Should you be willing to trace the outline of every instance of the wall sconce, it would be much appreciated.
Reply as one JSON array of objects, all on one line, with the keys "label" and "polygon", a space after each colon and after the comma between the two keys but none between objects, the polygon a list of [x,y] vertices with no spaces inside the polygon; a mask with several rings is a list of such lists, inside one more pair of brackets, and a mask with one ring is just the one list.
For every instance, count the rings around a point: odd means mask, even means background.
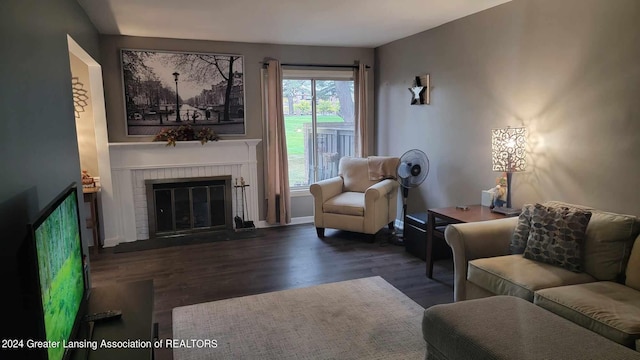
[{"label": "wall sconce", "polygon": [[421,76],[416,76],[415,79],[414,86],[408,89],[412,94],[411,105],[419,105],[430,104],[430,74],[426,74]]},{"label": "wall sconce", "polygon": [[527,133],[526,128],[514,128],[509,127],[505,128],[492,130],[492,170],[498,172],[506,172],[507,176],[507,201],[506,205],[508,209],[493,209],[497,212],[511,211],[511,180],[513,172],[520,172],[526,170],[526,139]]}]

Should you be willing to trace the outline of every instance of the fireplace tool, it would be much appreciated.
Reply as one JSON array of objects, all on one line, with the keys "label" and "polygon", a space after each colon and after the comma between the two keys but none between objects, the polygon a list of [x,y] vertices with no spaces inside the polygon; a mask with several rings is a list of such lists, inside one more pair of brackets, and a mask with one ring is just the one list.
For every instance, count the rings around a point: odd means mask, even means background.
[{"label": "fireplace tool", "polygon": [[[245,182],[243,176],[240,179],[240,185],[238,185],[238,180],[236,177],[234,187],[236,202],[236,217],[235,215],[234,220],[236,227],[236,231],[243,231],[255,229],[254,221],[245,220],[245,210],[247,206],[246,193],[245,188],[248,186]],[[241,204],[242,208],[242,218],[238,214],[238,209]],[[242,201],[238,202],[238,189],[240,189],[241,200]]]}]

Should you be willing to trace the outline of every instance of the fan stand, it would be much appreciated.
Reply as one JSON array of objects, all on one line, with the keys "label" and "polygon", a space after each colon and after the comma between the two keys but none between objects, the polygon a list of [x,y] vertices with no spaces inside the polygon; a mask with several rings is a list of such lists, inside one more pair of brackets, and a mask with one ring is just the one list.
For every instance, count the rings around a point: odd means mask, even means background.
[{"label": "fan stand", "polygon": [[403,231],[395,233],[395,235],[389,242],[395,245],[404,246],[404,229],[407,210],[407,200],[410,188],[419,186],[425,179],[429,170],[429,159],[425,153],[418,149],[414,149],[406,152],[401,156],[400,161],[396,170],[398,180],[402,188],[403,205],[402,210]]},{"label": "fan stand", "polygon": [[[402,214],[403,228],[406,222],[405,219],[407,211],[407,200],[409,191],[409,187],[401,186],[402,190],[402,197],[403,203],[402,210]],[[404,227],[402,231],[396,231],[395,236],[391,238],[390,243],[394,245],[400,246],[404,246]]]}]

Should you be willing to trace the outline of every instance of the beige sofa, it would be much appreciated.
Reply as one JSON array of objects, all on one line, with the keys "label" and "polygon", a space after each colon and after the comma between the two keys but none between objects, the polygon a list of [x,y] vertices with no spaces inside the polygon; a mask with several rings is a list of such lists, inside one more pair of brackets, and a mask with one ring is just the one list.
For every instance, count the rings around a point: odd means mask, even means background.
[{"label": "beige sofa", "polygon": [[637,217],[601,211],[591,208],[557,202],[548,202],[543,205],[572,207],[591,212],[582,249],[583,272],[576,272],[560,267],[526,258],[521,254],[511,254],[510,245],[520,218],[509,218],[484,222],[449,225],[445,231],[445,238],[453,253],[455,273],[454,284],[454,300],[459,301],[496,295],[509,295],[523,298],[623,345],[634,348],[640,336],[640,243],[637,239],[640,232],[640,222]]},{"label": "beige sofa", "polygon": [[314,198],[314,223],[319,237],[324,237],[324,228],[330,228],[369,234],[372,241],[377,232],[386,225],[392,230],[397,213],[398,182],[394,179],[385,179],[394,176],[399,159],[395,157],[371,157],[367,158],[343,157],[339,163],[339,176],[315,183],[310,186],[310,191]]}]

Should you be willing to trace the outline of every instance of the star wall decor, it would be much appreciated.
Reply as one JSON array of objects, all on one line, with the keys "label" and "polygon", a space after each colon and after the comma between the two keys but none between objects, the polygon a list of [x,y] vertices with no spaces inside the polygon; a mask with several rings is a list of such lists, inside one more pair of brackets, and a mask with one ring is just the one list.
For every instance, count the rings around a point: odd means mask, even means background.
[{"label": "star wall decor", "polygon": [[421,76],[416,76],[414,86],[409,88],[409,90],[412,94],[411,105],[419,105],[430,104],[430,74],[426,74]]}]

